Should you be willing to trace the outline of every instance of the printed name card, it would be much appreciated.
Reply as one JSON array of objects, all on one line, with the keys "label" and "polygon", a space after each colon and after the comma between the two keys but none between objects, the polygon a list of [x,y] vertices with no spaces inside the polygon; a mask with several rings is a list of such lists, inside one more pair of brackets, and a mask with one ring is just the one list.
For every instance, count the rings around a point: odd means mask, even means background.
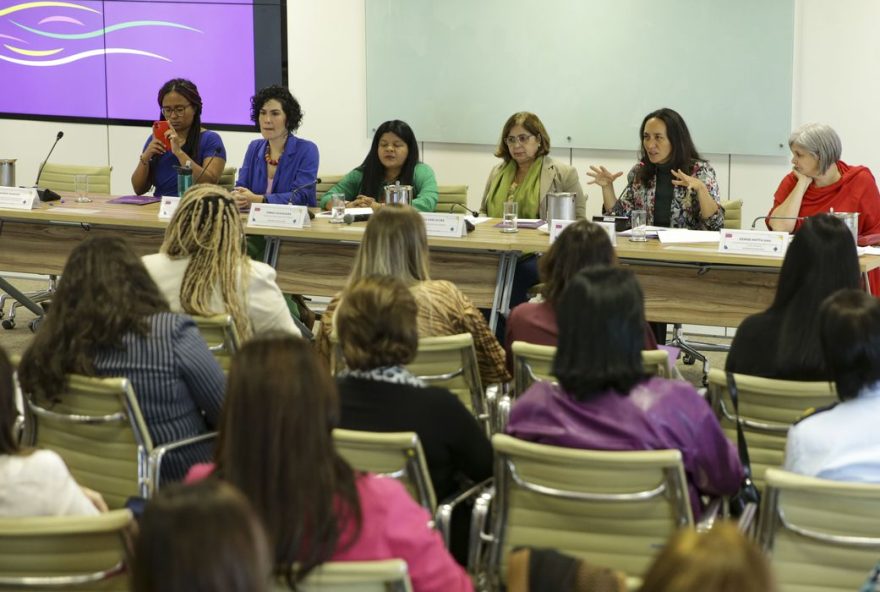
[{"label": "printed name card", "polygon": [[719,252],[726,253],[752,255],[760,255],[776,257],[783,257],[789,243],[790,235],[785,232],[727,229],[720,230]]},{"label": "printed name card", "polygon": [[310,226],[310,220],[307,206],[281,204],[253,203],[250,208],[247,225],[249,227],[266,227],[279,228],[302,229]]},{"label": "printed name card", "polygon": [[158,215],[158,219],[163,220],[170,220],[173,216],[180,203],[180,198],[173,196],[163,196],[160,203],[160,207]]},{"label": "printed name card", "polygon": [[615,246],[617,245],[617,236],[616,223],[613,221],[598,221],[593,223],[601,227],[605,230],[608,235],[612,245]]},{"label": "printed name card", "polygon": [[0,187],[0,209],[32,210],[36,205],[37,201],[37,193],[35,188],[7,187]]},{"label": "printed name card", "polygon": [[553,244],[558,237],[561,232],[569,225],[575,222],[575,220],[557,220],[553,219],[548,223],[550,236],[549,239],[549,243]]},{"label": "printed name card", "polygon": [[463,215],[455,214],[429,213],[421,213],[425,224],[427,236],[442,237],[464,237],[467,233]]}]

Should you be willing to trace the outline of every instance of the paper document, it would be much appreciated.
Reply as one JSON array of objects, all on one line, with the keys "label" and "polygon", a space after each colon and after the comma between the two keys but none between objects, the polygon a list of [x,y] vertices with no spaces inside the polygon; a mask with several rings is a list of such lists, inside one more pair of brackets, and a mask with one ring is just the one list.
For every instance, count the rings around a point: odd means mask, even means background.
[{"label": "paper document", "polygon": [[[370,207],[357,207],[355,208],[346,208],[345,213],[353,216],[364,215],[370,215],[373,213],[373,209]],[[325,218],[332,217],[332,211],[324,211],[316,215],[316,217]]]},{"label": "paper document", "polygon": [[874,246],[866,246],[864,247],[857,247],[857,251],[858,255],[880,255],[880,247]]},{"label": "paper document", "polygon": [[485,216],[477,217],[469,216],[465,216],[465,219],[474,225],[482,224],[489,221],[491,219]]},{"label": "paper document", "polygon": [[[658,234],[661,232],[669,230],[664,227],[659,227],[647,225],[645,226],[646,234],[646,238],[658,238]],[[631,229],[618,233],[619,236],[630,237],[632,233]]]},{"label": "paper document", "polygon": [[682,229],[668,229],[659,233],[659,239],[662,244],[681,243],[717,243],[720,239],[720,233],[717,231],[706,231]]}]

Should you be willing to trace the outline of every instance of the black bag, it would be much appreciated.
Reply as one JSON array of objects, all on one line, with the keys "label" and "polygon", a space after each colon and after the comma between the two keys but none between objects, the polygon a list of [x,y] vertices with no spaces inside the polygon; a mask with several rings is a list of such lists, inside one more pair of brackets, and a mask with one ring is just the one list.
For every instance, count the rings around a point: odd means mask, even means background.
[{"label": "black bag", "polygon": [[760,493],[752,480],[752,473],[747,445],[740,421],[738,406],[738,390],[733,373],[727,371],[726,376],[728,391],[734,407],[737,433],[737,440],[739,457],[744,470],[744,478],[738,491],[729,498],[730,514],[735,517],[740,517],[749,503],[760,504]]}]

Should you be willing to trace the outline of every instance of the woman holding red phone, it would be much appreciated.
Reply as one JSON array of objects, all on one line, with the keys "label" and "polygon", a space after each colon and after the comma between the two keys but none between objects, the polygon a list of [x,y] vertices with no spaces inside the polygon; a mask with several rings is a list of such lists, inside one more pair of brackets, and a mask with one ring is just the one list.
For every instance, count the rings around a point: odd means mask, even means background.
[{"label": "woman holding red phone", "polygon": [[164,84],[157,95],[160,108],[160,120],[154,123],[154,132],[146,141],[137,166],[131,176],[133,190],[140,195],[155,187],[154,196],[177,195],[177,172],[174,167],[190,165],[194,180],[206,183],[217,183],[226,163],[226,151],[220,136],[215,132],[201,128],[202,101],[195,84],[185,79],[172,79]]}]

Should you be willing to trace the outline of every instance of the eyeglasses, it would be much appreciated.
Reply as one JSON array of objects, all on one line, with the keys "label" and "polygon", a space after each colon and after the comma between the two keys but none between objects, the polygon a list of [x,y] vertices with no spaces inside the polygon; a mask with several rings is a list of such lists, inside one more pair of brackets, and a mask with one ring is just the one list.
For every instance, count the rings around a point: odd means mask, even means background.
[{"label": "eyeglasses", "polygon": [[532,134],[521,134],[516,136],[509,136],[504,139],[505,143],[509,146],[512,146],[518,144],[524,145],[527,141],[535,136]]},{"label": "eyeglasses", "polygon": [[168,117],[174,114],[179,116],[183,114],[190,105],[185,105],[181,106],[167,107],[162,107],[161,110],[164,116]]}]

